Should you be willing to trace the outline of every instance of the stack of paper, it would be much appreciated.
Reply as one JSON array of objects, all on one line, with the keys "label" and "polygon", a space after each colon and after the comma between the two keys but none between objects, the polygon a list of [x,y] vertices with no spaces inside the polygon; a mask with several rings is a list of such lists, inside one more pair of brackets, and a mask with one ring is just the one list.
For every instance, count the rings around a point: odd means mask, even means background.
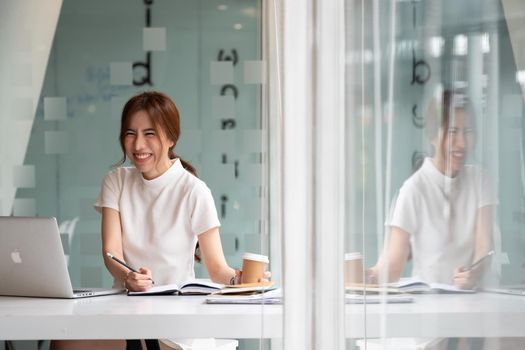
[{"label": "stack of paper", "polygon": [[251,293],[246,294],[246,293],[237,294],[229,293],[224,293],[223,290],[219,292],[209,295],[206,299],[206,303],[211,304],[278,304],[282,303],[282,290],[279,288],[267,291]]}]

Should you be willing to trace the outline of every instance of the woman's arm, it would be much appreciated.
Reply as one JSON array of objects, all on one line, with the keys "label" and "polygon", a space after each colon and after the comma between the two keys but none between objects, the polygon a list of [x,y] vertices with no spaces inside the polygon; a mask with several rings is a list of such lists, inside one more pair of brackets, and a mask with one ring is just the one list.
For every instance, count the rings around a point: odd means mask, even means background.
[{"label": "woman's arm", "polygon": [[231,278],[236,276],[236,270],[228,266],[224,256],[218,228],[215,227],[199,235],[198,238],[199,245],[203,260],[210,277],[215,282],[225,284],[230,284]]},{"label": "woman's arm", "polygon": [[478,209],[477,213],[475,233],[475,250],[473,262],[476,261],[483,256],[490,250],[492,249],[493,244],[492,239],[493,217],[493,206],[486,206]]},{"label": "woman's arm", "polygon": [[[492,238],[493,216],[493,206],[484,206],[484,207],[477,209],[475,231],[475,240],[474,255],[472,263],[478,260],[485,255],[491,250],[493,245]],[[490,259],[488,259],[472,269],[462,266],[456,269],[453,280],[455,285],[461,288],[469,289],[474,287],[484,272],[490,264]]]},{"label": "woman's arm", "polygon": [[151,272],[146,268],[140,268],[138,273],[130,272],[129,270],[107,256],[105,252],[109,252],[119,259],[123,259],[122,240],[122,231],[119,212],[113,208],[102,207],[102,252],[105,265],[114,278],[122,283],[127,288],[134,291],[144,291],[151,287],[152,283],[151,276]]},{"label": "woman's arm", "polygon": [[390,230],[389,236],[385,243],[383,250],[375,266],[367,269],[366,273],[367,283],[373,283],[384,282],[380,280],[384,274],[386,278],[386,282],[390,282],[397,281],[400,277],[405,267],[410,251],[409,233],[393,225]]}]

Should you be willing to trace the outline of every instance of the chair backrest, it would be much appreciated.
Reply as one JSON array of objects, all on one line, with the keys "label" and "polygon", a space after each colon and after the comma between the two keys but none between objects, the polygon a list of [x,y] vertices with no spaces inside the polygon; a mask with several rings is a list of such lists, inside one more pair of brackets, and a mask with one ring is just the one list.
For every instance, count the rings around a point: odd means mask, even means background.
[{"label": "chair backrest", "polygon": [[75,232],[76,226],[79,220],[79,217],[75,217],[75,218],[61,222],[59,226],[59,230],[61,235],[62,242],[66,259],[66,263],[69,263],[69,258],[71,250],[71,243]]}]

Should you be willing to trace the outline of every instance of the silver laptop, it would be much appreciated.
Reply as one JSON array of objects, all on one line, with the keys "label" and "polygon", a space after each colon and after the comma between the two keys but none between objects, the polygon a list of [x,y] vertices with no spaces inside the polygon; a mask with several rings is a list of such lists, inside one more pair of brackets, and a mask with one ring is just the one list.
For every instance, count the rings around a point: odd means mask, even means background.
[{"label": "silver laptop", "polygon": [[56,219],[52,217],[0,217],[0,295],[60,298],[78,298],[123,293],[123,289],[83,288],[78,290],[72,288]]}]

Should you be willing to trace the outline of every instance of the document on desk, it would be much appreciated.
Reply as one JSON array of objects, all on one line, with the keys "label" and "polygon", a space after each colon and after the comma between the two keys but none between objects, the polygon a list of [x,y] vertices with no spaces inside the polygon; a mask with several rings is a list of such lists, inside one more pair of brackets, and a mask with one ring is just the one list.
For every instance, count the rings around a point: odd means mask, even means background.
[{"label": "document on desk", "polygon": [[206,299],[206,303],[211,304],[282,304],[282,288],[277,288],[272,290],[260,293],[255,292],[251,294],[224,294],[216,293],[209,295]]},{"label": "document on desk", "polygon": [[222,284],[215,283],[208,279],[194,279],[181,284],[183,285],[172,284],[155,286],[143,292],[138,292],[128,291],[129,296],[158,295],[207,295],[214,292],[218,291],[226,287]]},{"label": "document on desk", "polygon": [[402,292],[407,293],[470,293],[474,293],[477,291],[470,289],[462,289],[457,287],[453,285],[440,283],[429,283],[425,281],[418,277],[405,277],[407,278],[402,278],[397,282],[387,284],[390,287],[396,288]]},{"label": "document on desk", "polygon": [[413,296],[406,294],[371,294],[349,293],[345,293],[345,303],[350,304],[369,304],[392,303],[409,303],[413,302]]},{"label": "document on desk", "polygon": [[229,294],[233,295],[250,294],[254,294],[267,292],[278,288],[272,284],[274,282],[264,282],[262,283],[240,284],[238,285],[226,286],[222,289],[213,292],[213,294]]}]

